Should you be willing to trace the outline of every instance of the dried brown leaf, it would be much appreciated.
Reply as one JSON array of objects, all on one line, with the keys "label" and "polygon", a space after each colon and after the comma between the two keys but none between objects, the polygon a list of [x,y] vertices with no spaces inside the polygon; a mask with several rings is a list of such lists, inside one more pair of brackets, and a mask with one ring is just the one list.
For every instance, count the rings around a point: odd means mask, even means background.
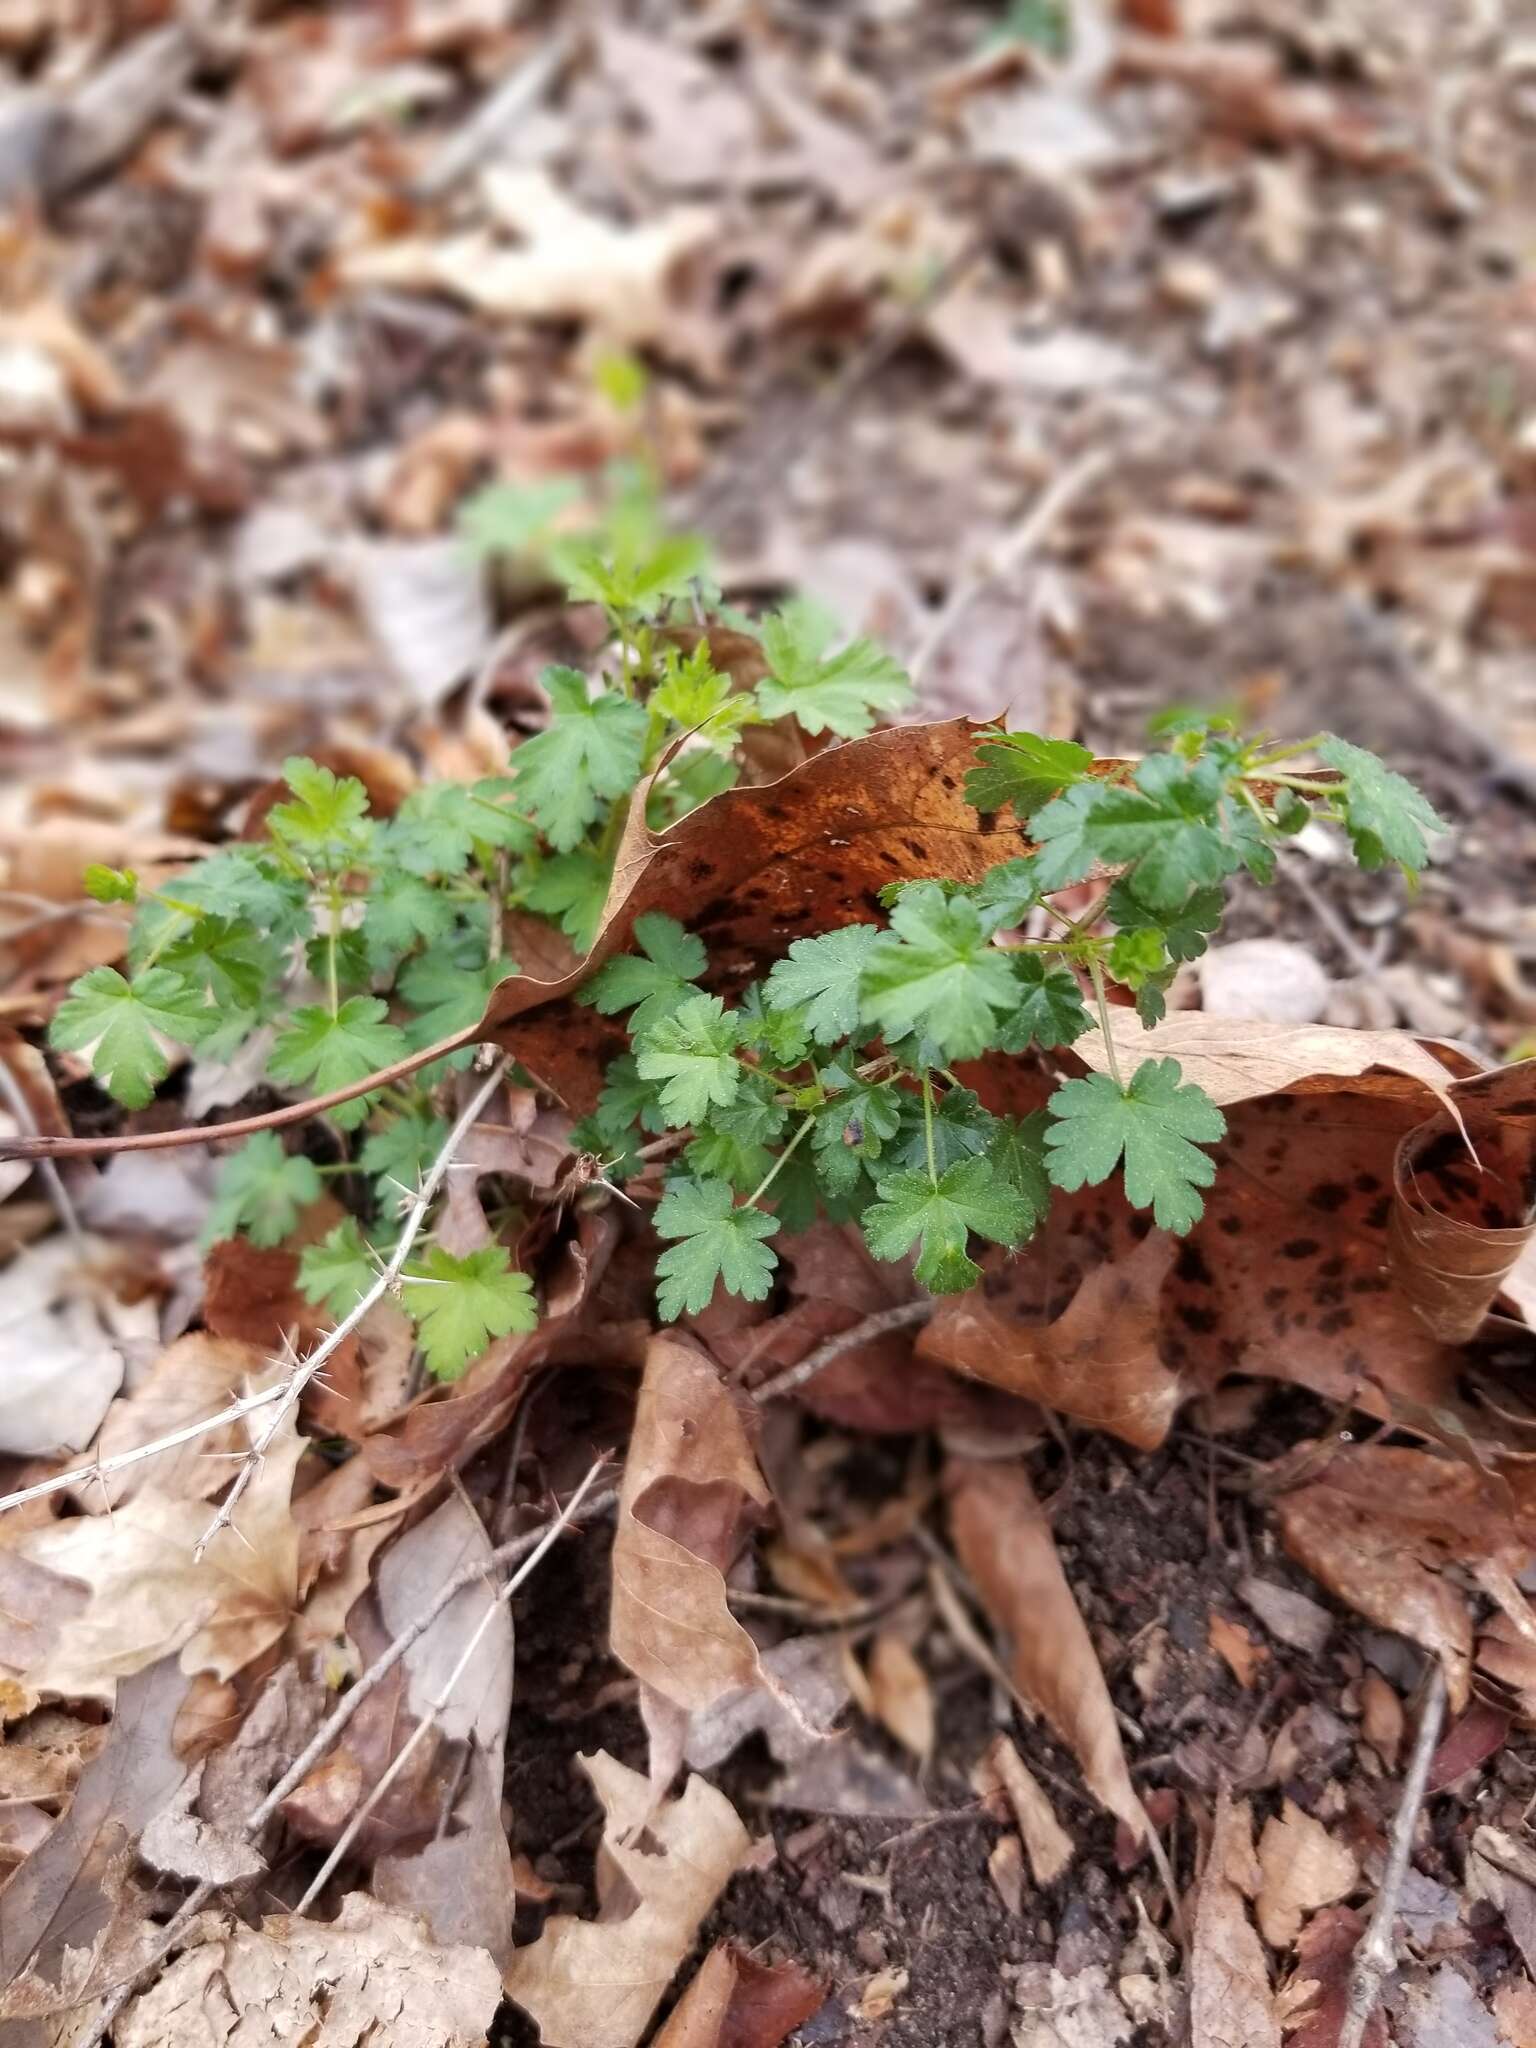
[{"label": "dried brown leaf", "polygon": [[210,1510],[201,1501],[178,1499],[148,1485],[111,1516],[80,1516],[28,1530],[15,1545],[23,1558],[86,1583],[90,1601],[41,1657],[19,1673],[35,1691],[73,1698],[111,1698],[118,1681],[179,1650],[182,1671],[211,1670],[223,1679],[244,1668],[281,1638],[296,1604],[298,1536],[289,1505],[295,1467],[306,1447],[289,1413],[235,1512],[233,1526],[220,1529],[199,1562],[193,1552],[210,1525]]},{"label": "dried brown leaf", "polygon": [[0,2019],[11,2020],[74,2008],[147,1960],[159,1936],[131,1885],[138,1834],[180,1789],[187,1768],[170,1747],[176,1712],[189,1682],[171,1656],[124,1680],[107,1743],[82,1772],[67,1814],[0,1893]]},{"label": "dried brown leaf", "polygon": [[1339,1598],[1377,1624],[1408,1636],[1442,1661],[1453,1707],[1463,1706],[1469,1693],[1472,1626],[1463,1594],[1439,1573],[1441,1563],[1521,1554],[1508,1493],[1474,1467],[1407,1447],[1364,1445],[1337,1451],[1319,1476],[1276,1497],[1275,1512],[1287,1550]]},{"label": "dried brown leaf", "polygon": [[[1337,2048],[1348,2002],[1356,1948],[1366,1927],[1362,1915],[1343,1905],[1331,1905],[1312,1915],[1297,1938],[1295,1967],[1276,1995],[1276,2009],[1286,2030],[1288,2048]],[[1388,2048],[1385,2020],[1378,2007],[1367,2020],[1361,2048]]]},{"label": "dried brown leaf", "polygon": [[746,1412],[703,1350],[686,1338],[658,1334],[650,1344],[622,1484],[614,1546],[610,1644],[614,1655],[654,1693],[685,1715],[712,1707],[729,1694],[766,1681],[754,1641],[728,1610],[724,1576],[749,1529],[768,1509],[770,1497],[749,1443]]},{"label": "dried brown leaf", "polygon": [[1130,1778],[1110,1695],[1090,1638],[1063,1571],[1048,1522],[1026,1473],[1020,1467],[955,1459],[947,1469],[951,1531],[959,1559],[976,1584],[995,1624],[1012,1639],[1011,1672],[1018,1689],[1040,1710],[1077,1757],[1090,1791],[1140,1840],[1146,1838],[1147,1820]]},{"label": "dried brown leaf", "polygon": [[1246,1802],[1234,1803],[1224,1785],[1220,1790],[1211,1844],[1197,1892],[1191,1962],[1191,2035],[1193,2048],[1280,2048],[1281,2030],[1273,2011],[1263,1948],[1246,1912],[1244,1893],[1253,1858],[1250,1814]]},{"label": "dried brown leaf", "polygon": [[1059,1822],[1048,1797],[1008,1736],[999,1734],[988,1749],[985,1760],[998,1781],[1019,1826],[1035,1883],[1043,1887],[1054,1883],[1068,1867],[1075,1852],[1075,1842]]},{"label": "dried brown leaf", "polygon": [[559,1914],[548,1920],[538,1940],[516,1952],[505,1974],[505,1990],[534,2018],[546,2048],[634,2048],[658,2002],[696,1937],[698,1927],[750,1847],[748,1834],[726,1798],[697,1775],[688,1779],[681,1797],[655,1804],[649,1781],[601,1751],[581,1759],[605,1812],[605,1826],[598,1864],[599,1918],[590,1922]]},{"label": "dried brown leaf", "polygon": [[303,2040],[308,2048],[357,2048],[363,2041],[388,2040],[392,2048],[482,2048],[501,1996],[500,1976],[490,1956],[478,1948],[440,1948],[424,1938],[419,1921],[387,1910],[361,1894],[352,1894],[329,1924],[276,1914],[254,1929],[211,1912],[200,1915],[187,1932],[181,1953],[114,2023],[116,2048],[163,2048],[167,2042],[195,2038],[213,2048],[246,2048],[259,2036]]},{"label": "dried brown leaf", "polygon": [[1262,1882],[1256,1900],[1256,1915],[1265,1940],[1277,1948],[1286,1948],[1295,1940],[1305,1914],[1340,1900],[1359,1880],[1359,1863],[1351,1850],[1333,1838],[1323,1824],[1287,1798],[1279,1815],[1267,1819],[1257,1847]]},{"label": "dried brown leaf", "polygon": [[821,2006],[826,1995],[820,1983],[793,1961],[769,1963],[758,1960],[725,1942],[712,1949],[656,2039],[655,2048],[776,2048]]},{"label": "dried brown leaf", "polygon": [[936,1728],[936,1709],[928,1678],[908,1644],[892,1631],[884,1630],[877,1635],[871,1649],[868,1668],[875,1713],[891,1734],[924,1766],[932,1754]]}]

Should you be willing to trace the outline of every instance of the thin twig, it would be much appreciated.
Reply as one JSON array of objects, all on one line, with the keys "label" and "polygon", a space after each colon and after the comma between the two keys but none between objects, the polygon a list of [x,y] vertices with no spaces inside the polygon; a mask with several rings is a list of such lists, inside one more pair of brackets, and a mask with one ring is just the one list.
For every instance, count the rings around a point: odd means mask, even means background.
[{"label": "thin twig", "polygon": [[90,1137],[43,1135],[25,1138],[0,1138],[0,1160],[91,1156],[174,1148],[249,1135],[301,1122],[390,1084],[451,1053],[480,1042],[480,1021],[409,1055],[346,1086],[297,1103],[283,1105],[262,1114],[217,1125],[200,1125]]},{"label": "thin twig", "polygon": [[1039,549],[1066,511],[1096,482],[1109,464],[1109,452],[1100,448],[1089,451],[1062,471],[1039,493],[1000,553],[974,576],[957,584],[922,640],[908,667],[913,686],[920,689],[934,658],[964,613],[988,590],[1013,574]]},{"label": "thin twig", "polygon": [[417,1745],[437,1723],[469,1665],[495,1613],[524,1582],[569,1523],[607,1460],[599,1458],[590,1468],[568,1504],[545,1530],[539,1544],[489,1601],[460,1656],[412,1732],[354,1812],[294,1910],[300,1914],[307,1912],[369,1818],[404,1768]]},{"label": "thin twig", "polygon": [[1394,1927],[1399,1900],[1407,1874],[1416,1820],[1424,1801],[1430,1765],[1437,1744],[1446,1706],[1446,1680],[1439,1662],[1433,1663],[1416,1736],[1392,1832],[1388,1856],[1367,1930],[1357,1949],[1346,2010],[1337,2048],[1362,2048],[1365,2030],[1383,1984],[1397,1966]]},{"label": "thin twig", "polygon": [[749,1398],[759,1406],[797,1390],[845,1353],[890,1332],[926,1322],[939,1306],[934,1300],[924,1298],[874,1313],[849,1329],[831,1338],[798,1363],[750,1391]]},{"label": "thin twig", "polygon": [[[61,1224],[81,1258],[87,1256],[89,1248],[72,1198],[55,1164],[48,1160],[38,1160],[37,1170]],[[38,1136],[36,1120],[26,1094],[5,1060],[0,1057],[0,1091],[22,1135]]]},{"label": "thin twig", "polygon": [[[445,1580],[423,1611],[399,1633],[339,1701],[311,1739],[236,1831],[240,1840],[256,1840],[282,1804],[328,1752],[366,1700],[462,1590],[483,1580],[488,1572],[540,1551],[555,1524],[546,1523],[501,1545],[482,1558],[471,1561]],[[155,1953],[108,1997],[90,2038],[78,2044],[78,2048],[98,2048],[141,1980],[164,1960],[187,1926],[220,1887],[204,1880],[191,1892],[162,1931]],[[619,1490],[611,1486],[588,1498],[585,1514],[578,1518],[568,1509],[563,1521],[589,1523],[616,1504]]]},{"label": "thin twig", "polygon": [[456,1154],[500,1084],[509,1060],[502,1054],[451,1129],[415,1197],[393,1251],[372,1284],[342,1320],[296,1365],[280,1386],[272,1410],[227,1493],[193,1552],[198,1561],[219,1530],[230,1525],[233,1512],[258,1470],[284,1418],[321,1367],[378,1302],[395,1289],[406,1260],[426,1220],[427,1212]]}]

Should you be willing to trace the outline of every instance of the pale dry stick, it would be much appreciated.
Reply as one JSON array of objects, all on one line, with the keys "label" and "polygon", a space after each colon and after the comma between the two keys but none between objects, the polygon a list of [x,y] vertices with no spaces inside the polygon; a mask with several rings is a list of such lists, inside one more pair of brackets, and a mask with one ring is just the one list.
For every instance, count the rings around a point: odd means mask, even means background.
[{"label": "pale dry stick", "polygon": [[414,1750],[447,1707],[494,1615],[526,1580],[571,1520],[607,1460],[599,1458],[590,1468],[570,1500],[546,1529],[540,1543],[490,1600],[457,1661],[414,1729],[351,1817],[294,1910],[299,1914],[307,1912],[367,1821],[405,1767]]},{"label": "pale dry stick", "polygon": [[[87,1254],[88,1246],[73,1200],[55,1164],[49,1160],[36,1161],[39,1176],[48,1194],[61,1225],[82,1259]],[[36,1121],[30,1104],[19,1082],[4,1059],[0,1057],[0,1091],[21,1133],[28,1135],[37,1135]]]},{"label": "pale dry stick", "polygon": [[[240,1840],[256,1840],[284,1801],[324,1757],[362,1705],[460,1592],[484,1579],[489,1570],[519,1561],[539,1549],[555,1525],[548,1522],[497,1547],[487,1556],[468,1563],[444,1581],[426,1608],[406,1626],[340,1699],[308,1743],[237,1830]],[[111,1993],[89,2036],[76,2044],[76,2048],[99,2048],[116,2018],[133,1995],[136,1985],[163,1961],[191,1920],[221,1887],[206,1879],[198,1884],[164,1927],[155,1954]],[[568,1508],[564,1514],[565,1525],[588,1524],[617,1504],[618,1489],[611,1486],[588,1498],[586,1514],[578,1518]]]},{"label": "pale dry stick", "polygon": [[230,1526],[234,1510],[259,1469],[281,1423],[320,1368],[377,1303],[396,1288],[406,1260],[424,1224],[428,1210],[456,1154],[500,1084],[508,1063],[508,1055],[500,1056],[451,1129],[415,1197],[393,1251],[370,1286],[344,1318],[288,1373],[259,1437],[255,1439],[228,1492],[192,1553],[198,1561],[220,1529]]},{"label": "pale dry stick", "polygon": [[1444,1670],[1437,1661],[1433,1664],[1390,1841],[1388,1857],[1366,1932],[1357,1949],[1343,2024],[1339,2034],[1338,2048],[1362,2048],[1365,2031],[1383,1984],[1396,1966],[1395,1918],[1410,1859],[1415,1824],[1425,1798],[1429,1771],[1445,1714],[1447,1695]]},{"label": "pale dry stick", "polygon": [[758,1406],[797,1390],[845,1353],[890,1332],[925,1322],[934,1314],[938,1304],[930,1299],[920,1299],[874,1313],[849,1329],[829,1339],[797,1364],[749,1391],[749,1398]]},{"label": "pale dry stick", "polygon": [[1040,548],[1060,519],[1099,479],[1111,460],[1107,449],[1090,450],[1063,470],[1039,493],[1000,553],[975,575],[956,585],[922,640],[908,667],[914,689],[920,689],[935,656],[963,615],[987,591],[1014,573]]}]

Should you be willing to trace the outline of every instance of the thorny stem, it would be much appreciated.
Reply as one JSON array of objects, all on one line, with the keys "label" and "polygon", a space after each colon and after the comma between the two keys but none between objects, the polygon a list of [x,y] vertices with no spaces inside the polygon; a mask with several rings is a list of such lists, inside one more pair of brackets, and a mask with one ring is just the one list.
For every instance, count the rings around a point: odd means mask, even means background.
[{"label": "thorny stem", "polygon": [[789,1142],[780,1153],[759,1185],[748,1199],[747,1207],[756,1207],[778,1174],[807,1134],[813,1127],[815,1120],[814,1116],[808,1116],[803,1121]]},{"label": "thorny stem", "polygon": [[448,1705],[495,1614],[521,1586],[570,1522],[607,1461],[601,1457],[595,1461],[566,1505],[545,1529],[537,1545],[523,1563],[491,1597],[452,1670],[403,1745],[355,1811],[295,1908],[297,1914],[306,1913],[370,1816],[403,1770],[414,1750]]},{"label": "thorny stem", "polygon": [[328,884],[327,974],[329,1007],[333,1019],[338,1015],[340,1006],[337,955],[341,909],[342,905],[340,887],[333,875]]},{"label": "thorny stem", "polygon": [[[328,1752],[366,1700],[462,1590],[484,1580],[490,1571],[521,1559],[538,1550],[551,1531],[548,1523],[512,1539],[460,1569],[441,1584],[426,1607],[403,1629],[339,1701],[312,1738],[237,1830],[242,1839],[255,1839],[294,1790]],[[166,1957],[190,1922],[219,1888],[206,1880],[197,1885],[163,1929],[155,1954],[111,1994],[96,2022],[95,2032],[77,2048],[99,2048],[140,1981]],[[590,1497],[582,1521],[587,1523],[617,1504],[617,1489],[610,1487]]]},{"label": "thorny stem", "polygon": [[294,1368],[277,1390],[272,1412],[193,1553],[198,1561],[219,1530],[230,1525],[234,1510],[257,1471],[285,1416],[321,1367],[376,1303],[392,1292],[452,1160],[500,1084],[509,1060],[503,1053],[457,1119],[421,1185],[390,1256],[371,1285],[345,1317]]},{"label": "thorny stem", "polygon": [[1119,1064],[1112,1028],[1102,963],[1096,957],[1089,960],[1088,967],[1094,991],[1101,1030],[1105,1042],[1109,1071],[1117,1087],[1124,1093],[1125,1084]]}]

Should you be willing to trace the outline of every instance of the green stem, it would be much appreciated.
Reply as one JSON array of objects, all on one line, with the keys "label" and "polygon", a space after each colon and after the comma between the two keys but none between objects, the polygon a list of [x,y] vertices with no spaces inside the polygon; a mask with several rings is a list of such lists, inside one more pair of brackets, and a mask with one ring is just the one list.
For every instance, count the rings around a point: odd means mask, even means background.
[{"label": "green stem", "polygon": [[933,1091],[931,1075],[925,1068],[922,1078],[922,1087],[927,1165],[931,1183],[937,1189],[939,1178],[937,1170],[933,1118]]},{"label": "green stem", "polygon": [[1087,964],[1095,996],[1101,1030],[1105,1041],[1109,1070],[1116,1085],[1124,1092],[1126,1085],[1119,1065],[1115,1042],[1113,1037],[1102,962],[1094,957]]},{"label": "green stem", "polygon": [[806,1117],[792,1138],[775,1161],[766,1176],[749,1198],[746,1206],[755,1208],[777,1176],[814,1124],[815,1117]]},{"label": "green stem", "polygon": [[340,1012],[337,954],[342,898],[339,882],[333,876],[328,879],[327,973],[329,1004],[333,1018]]},{"label": "green stem", "polygon": [[1339,784],[1331,782],[1325,782],[1312,778],[1270,773],[1265,767],[1243,772],[1242,781],[1256,780],[1295,790],[1301,793],[1325,798],[1337,796],[1339,792]]},{"label": "green stem", "polygon": [[1318,732],[1303,740],[1280,746],[1261,757],[1254,755],[1248,772],[1266,774],[1268,764],[1315,751],[1330,735],[1325,732]]}]

